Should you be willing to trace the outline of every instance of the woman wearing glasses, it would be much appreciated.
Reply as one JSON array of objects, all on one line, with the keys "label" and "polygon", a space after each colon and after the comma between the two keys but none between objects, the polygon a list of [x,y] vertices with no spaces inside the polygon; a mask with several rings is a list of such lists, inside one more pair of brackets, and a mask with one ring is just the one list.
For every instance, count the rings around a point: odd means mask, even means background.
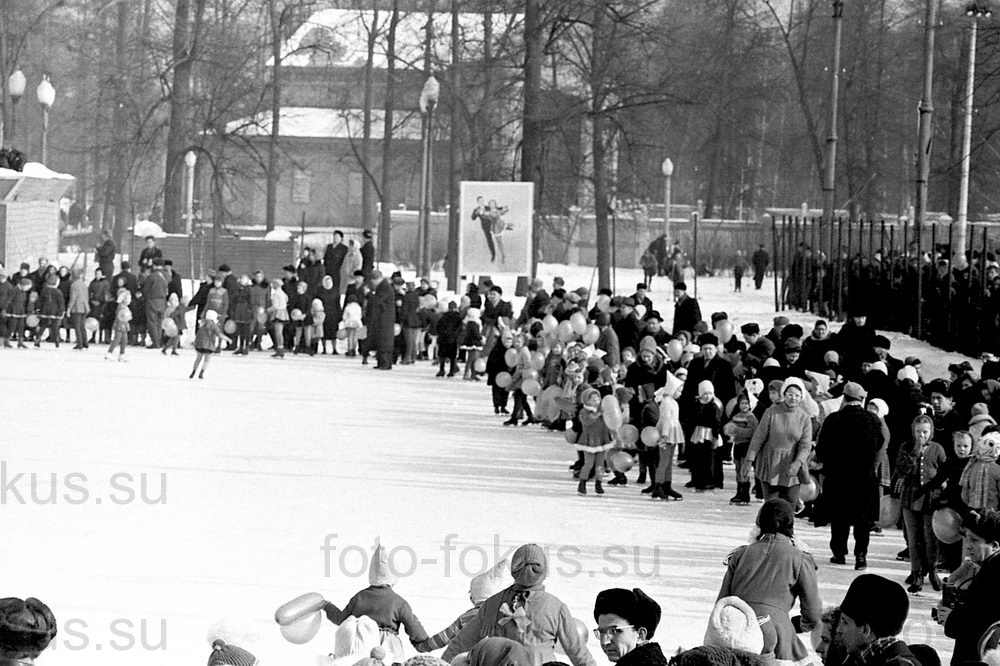
[{"label": "woman wearing glasses", "polygon": [[600,592],[595,602],[594,616],[598,626],[593,632],[607,658],[620,666],[664,666],[668,663],[658,644],[650,641],[661,617],[661,607],[640,589],[636,588],[632,590],[614,588]]}]

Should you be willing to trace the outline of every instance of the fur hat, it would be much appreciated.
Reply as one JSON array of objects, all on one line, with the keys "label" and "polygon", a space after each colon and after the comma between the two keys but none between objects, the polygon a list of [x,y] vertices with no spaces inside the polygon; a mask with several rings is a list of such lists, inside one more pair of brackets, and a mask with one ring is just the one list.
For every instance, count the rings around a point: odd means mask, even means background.
[{"label": "fur hat", "polygon": [[376,548],[371,558],[368,574],[369,584],[373,586],[384,585],[393,585],[397,583],[397,578],[391,570],[387,549],[380,543]]},{"label": "fur hat", "polygon": [[919,376],[916,369],[913,366],[907,365],[901,368],[897,373],[896,377],[897,381],[902,382],[905,380],[911,381],[915,384],[919,383]]},{"label": "fur hat", "polygon": [[934,393],[939,393],[946,396],[950,396],[950,382],[942,378],[938,378],[933,380],[926,385],[924,389],[925,394],[929,397]]},{"label": "fur hat", "polygon": [[908,595],[901,585],[884,577],[874,574],[863,574],[853,580],[840,606],[842,614],[849,616],[857,625],[868,625],[875,636],[880,638],[895,636],[901,632],[908,615],[909,607]]},{"label": "fur hat", "polygon": [[612,588],[599,592],[595,601],[594,614],[595,621],[603,614],[612,614],[620,616],[636,628],[645,628],[647,632],[647,639],[652,637],[657,627],[661,617],[661,609],[658,603],[637,587],[631,590],[620,588]]},{"label": "fur hat", "polygon": [[699,346],[703,346],[707,345],[718,346],[719,344],[719,340],[717,335],[713,333],[705,333],[699,336],[698,341]]},{"label": "fur hat", "polygon": [[773,318],[773,327],[785,326],[789,325],[790,321],[788,317],[784,316],[777,316]]},{"label": "fur hat", "polygon": [[687,291],[687,285],[683,281],[679,281],[674,283],[674,290],[677,291]]},{"label": "fur hat", "polygon": [[729,596],[718,600],[712,610],[704,640],[705,646],[725,647],[758,654],[762,654],[764,647],[764,636],[755,612],[745,601],[736,596]]},{"label": "fur hat", "polygon": [[0,599],[0,656],[10,659],[34,659],[46,648],[57,633],[57,623],[51,611],[47,605],[35,598],[22,599],[14,597]]},{"label": "fur hat", "polygon": [[745,335],[758,335],[760,332],[760,328],[758,324],[753,322],[743,324],[740,328],[741,333]]},{"label": "fur hat", "polygon": [[531,587],[541,584],[547,576],[548,570],[547,558],[543,549],[536,544],[524,544],[515,551],[512,558],[511,572],[516,584],[522,587]]},{"label": "fur hat", "polygon": [[213,642],[212,651],[208,659],[208,666],[256,666],[258,662],[257,658],[245,649],[232,645],[226,644],[222,639],[218,639]]},{"label": "fur hat", "polygon": [[487,571],[475,576],[470,583],[470,598],[474,604],[479,604],[508,586],[510,579],[510,565],[507,559],[503,559]]}]

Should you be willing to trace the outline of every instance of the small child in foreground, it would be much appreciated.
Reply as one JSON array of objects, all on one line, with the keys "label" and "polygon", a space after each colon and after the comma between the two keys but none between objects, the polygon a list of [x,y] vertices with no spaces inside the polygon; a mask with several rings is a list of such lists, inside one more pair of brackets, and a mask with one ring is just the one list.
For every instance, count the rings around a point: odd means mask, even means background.
[{"label": "small child in foreground", "polygon": [[[220,340],[230,344],[230,338],[224,334],[218,324],[218,313],[213,310],[208,310],[205,314],[205,319],[203,323],[198,329],[195,340],[195,347],[197,354],[189,378],[193,379],[197,371],[199,379],[203,379],[211,357],[218,350]],[[198,373],[199,365],[203,366]]]}]

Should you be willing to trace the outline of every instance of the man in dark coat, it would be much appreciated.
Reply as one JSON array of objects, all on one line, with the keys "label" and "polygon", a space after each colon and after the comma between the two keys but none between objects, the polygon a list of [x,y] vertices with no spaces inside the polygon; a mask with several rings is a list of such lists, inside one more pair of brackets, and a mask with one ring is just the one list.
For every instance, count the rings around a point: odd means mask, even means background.
[{"label": "man in dark coat", "polygon": [[153,259],[153,269],[142,283],[142,292],[145,304],[146,330],[150,338],[149,349],[159,349],[161,345],[162,324],[168,293],[168,284],[163,272],[163,258]]},{"label": "man in dark coat", "polygon": [[861,375],[861,365],[865,358],[872,353],[877,333],[868,321],[867,313],[863,310],[856,310],[851,312],[849,319],[841,329],[836,338],[836,346],[841,358],[841,366],[845,377],[856,381]]},{"label": "man in dark coat", "polygon": [[439,317],[435,326],[437,334],[439,369],[436,377],[445,377],[445,365],[447,361],[450,365],[448,376],[453,377],[459,373],[457,359],[459,338],[463,329],[463,320],[458,311],[458,304],[452,300],[448,304],[448,310]]},{"label": "man in dark coat", "polygon": [[376,355],[376,369],[391,370],[392,366],[395,337],[394,326],[396,322],[396,293],[390,281],[386,280],[378,270],[374,270],[370,276],[373,291],[369,299],[370,307],[370,320],[368,324],[369,339]]},{"label": "man in dark coat", "polygon": [[140,252],[139,264],[140,268],[145,267],[152,268],[154,260],[163,256],[162,251],[155,245],[155,237],[151,235],[145,237],[145,243],[146,247]]},{"label": "man in dark coat", "polygon": [[761,290],[767,268],[769,264],[770,258],[765,248],[764,244],[760,244],[758,249],[753,254],[751,260],[754,272],[755,290]]},{"label": "man in dark coat", "polygon": [[921,666],[906,644],[896,638],[903,630],[909,611],[909,598],[902,586],[884,577],[872,574],[863,574],[853,580],[840,606],[841,619],[837,626],[835,638],[848,656],[845,663],[851,666]]},{"label": "man in dark coat", "polygon": [[365,240],[360,249],[362,260],[361,270],[366,277],[374,270],[374,265],[375,249],[372,240],[373,235],[371,230],[367,229],[363,231],[362,235]]},{"label": "man in dark coat", "polygon": [[681,331],[693,332],[694,328],[702,319],[700,308],[698,301],[687,294],[687,287],[684,282],[679,281],[674,284],[675,308],[674,314],[673,333],[675,336]]},{"label": "man in dark coat", "polygon": [[324,255],[323,262],[325,273],[331,276],[334,282],[334,286],[339,290],[341,281],[340,277],[342,265],[347,253],[347,246],[343,243],[344,236],[341,231],[337,230],[333,232],[333,243],[327,245]]},{"label": "man in dark coat", "polygon": [[993,623],[1000,622],[1000,606],[997,602],[997,592],[1000,588],[1000,514],[990,509],[983,514],[970,514],[963,522],[970,548],[971,560],[981,568],[969,584],[962,603],[948,613],[938,608],[939,619],[943,615],[946,636],[956,639],[952,662],[954,666],[980,661],[978,645],[982,636]]},{"label": "man in dark coat", "polygon": [[171,294],[176,294],[179,301],[183,296],[183,283],[181,277],[178,272],[174,270],[172,260],[164,259],[164,275],[167,279],[168,285],[168,296]]},{"label": "man in dark coat", "polygon": [[104,276],[109,277],[114,274],[114,259],[116,252],[116,247],[111,237],[111,233],[108,229],[101,232],[102,243],[96,247],[96,252],[95,259],[102,271]]},{"label": "man in dark coat", "polygon": [[131,263],[124,259],[121,263],[121,271],[113,277],[110,286],[112,291],[112,295],[115,296],[119,287],[118,283],[120,278],[124,279],[125,285],[131,296],[135,296],[138,286],[138,282],[135,275],[131,270]]},{"label": "man in dark coat", "polygon": [[871,523],[878,506],[878,483],[875,472],[876,462],[885,443],[878,417],[866,410],[862,404],[867,394],[862,386],[853,381],[844,386],[843,407],[826,418],[820,431],[817,446],[817,457],[823,463],[824,482],[823,501],[831,526],[831,563],[846,564],[849,532],[853,526],[855,544],[855,570],[866,570]]}]

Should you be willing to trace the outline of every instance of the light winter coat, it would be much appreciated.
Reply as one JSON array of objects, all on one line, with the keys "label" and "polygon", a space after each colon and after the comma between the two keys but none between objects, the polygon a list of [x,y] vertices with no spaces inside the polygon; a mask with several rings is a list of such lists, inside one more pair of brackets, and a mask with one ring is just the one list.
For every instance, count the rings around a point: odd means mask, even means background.
[{"label": "light winter coat", "polygon": [[812,422],[805,410],[800,407],[790,408],[782,402],[768,408],[763,415],[751,441],[747,456],[748,461],[756,461],[756,476],[761,482],[774,486],[790,487],[800,483],[799,479],[789,474],[789,465],[796,460],[802,463],[801,467],[805,470],[812,447]]}]

